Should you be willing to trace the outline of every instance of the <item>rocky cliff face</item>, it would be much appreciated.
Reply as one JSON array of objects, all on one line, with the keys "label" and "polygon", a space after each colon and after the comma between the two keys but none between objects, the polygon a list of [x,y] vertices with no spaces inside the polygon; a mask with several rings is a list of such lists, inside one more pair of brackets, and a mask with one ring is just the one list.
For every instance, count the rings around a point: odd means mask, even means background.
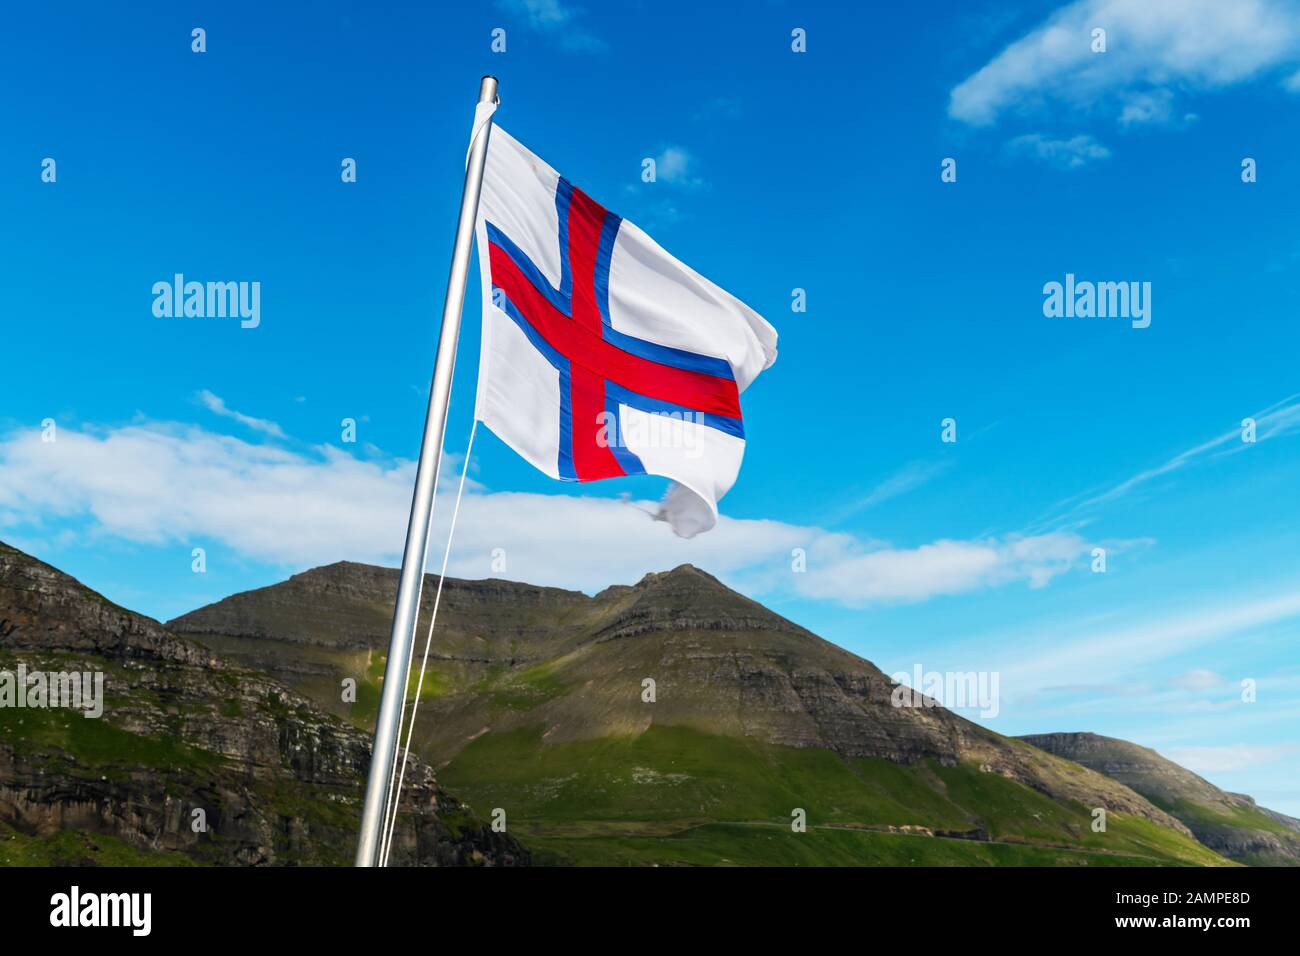
[{"label": "rocky cliff face", "polygon": [[[283,583],[233,595],[167,623],[176,633],[206,633],[344,648],[387,648],[399,574],[398,570],[350,562],[339,562],[292,576]],[[587,605],[591,600],[582,593],[496,580],[467,582],[449,578],[444,584],[439,617],[449,627],[457,630],[470,623],[474,632],[500,639],[536,637],[550,633],[566,621],[566,612]],[[427,625],[437,584],[436,576],[427,574],[422,595],[422,625]]]},{"label": "rocky cliff face", "polygon": [[[1125,786],[978,726],[939,706],[897,707],[890,698],[896,685],[874,665],[822,639],[688,565],[591,596],[497,580],[446,581],[416,739],[423,755],[437,766],[455,759],[465,745],[487,733],[505,734],[540,725],[549,744],[640,734],[653,724],[784,746],[829,750],[845,758],[876,758],[912,766],[931,759],[945,766],[968,764],[1064,802],[1140,816],[1185,835],[1185,826]],[[329,696],[342,678],[375,675],[387,637],[397,572],[344,563],[305,572],[280,585],[240,594],[172,621],[168,626],[243,662],[269,670],[343,716],[358,718],[358,709],[334,705]],[[429,575],[419,633],[422,641],[437,579]],[[647,708],[642,697],[645,679],[655,681],[656,703]]]},{"label": "rocky cliff face", "polygon": [[[125,849],[197,862],[244,865],[349,863],[354,849],[361,791],[370,760],[369,737],[265,674],[223,662],[199,644],[113,604],[53,568],[0,543],[0,671],[95,672],[104,674],[104,714],[98,720],[67,709],[0,707],[0,820],[12,840],[30,849],[74,831]],[[392,851],[394,864],[493,865],[527,862],[527,854],[511,838],[495,833],[437,784],[429,767],[419,762],[407,772],[406,796]],[[97,862],[94,849],[72,862]]]},{"label": "rocky cliff face", "polygon": [[1257,806],[1252,797],[1226,792],[1154,751],[1130,742],[1090,733],[1053,733],[1024,736],[1023,740],[1050,753],[1075,762],[1115,780],[1147,798],[1186,824],[1201,843],[1230,858],[1252,864],[1279,865],[1300,865],[1300,821]]},{"label": "rocky cliff face", "polygon": [[1190,771],[1159,755],[1156,751],[1122,740],[1091,733],[1051,733],[1022,736],[1023,740],[1039,748],[1082,764],[1106,775],[1141,787],[1142,791],[1166,802],[1182,797],[1203,801],[1215,801],[1228,797],[1226,793]]}]

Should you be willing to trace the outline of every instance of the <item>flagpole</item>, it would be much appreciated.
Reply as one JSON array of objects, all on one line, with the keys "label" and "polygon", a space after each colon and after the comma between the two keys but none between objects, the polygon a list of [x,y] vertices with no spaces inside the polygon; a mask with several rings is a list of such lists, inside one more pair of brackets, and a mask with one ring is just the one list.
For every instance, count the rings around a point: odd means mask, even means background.
[{"label": "flagpole", "polygon": [[[378,866],[390,782],[396,759],[401,716],[418,615],[438,466],[441,454],[459,331],[491,124],[490,116],[471,143],[446,295],[398,589],[355,863],[358,867]],[[478,104],[491,104],[497,101],[497,78],[488,75],[481,80]]]}]

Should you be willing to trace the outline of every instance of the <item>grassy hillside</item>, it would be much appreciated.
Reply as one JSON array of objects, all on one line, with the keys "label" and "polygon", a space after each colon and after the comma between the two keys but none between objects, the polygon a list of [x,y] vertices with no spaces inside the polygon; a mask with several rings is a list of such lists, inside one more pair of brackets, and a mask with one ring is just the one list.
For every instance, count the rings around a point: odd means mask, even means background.
[{"label": "grassy hillside", "polygon": [[[348,865],[354,852],[362,786],[370,761],[369,737],[258,670],[227,665],[197,643],[174,634],[155,621],[119,607],[55,569],[0,542],[0,672],[89,673],[102,677],[102,714],[94,718],[66,707],[0,706],[0,865]],[[527,857],[509,837],[492,832],[435,782],[428,766],[417,762],[409,770],[404,812],[394,838],[394,857],[404,863],[470,864],[519,862]]]},{"label": "grassy hillside", "polygon": [[[947,767],[930,760],[908,767],[877,758],[845,758],[826,750],[788,747],[701,733],[688,728],[654,725],[639,735],[547,744],[541,726],[479,737],[442,769],[440,777],[481,812],[503,808],[514,833],[555,862],[588,863],[624,862],[854,865],[904,863],[1136,864],[1220,864],[1223,860],[1188,837],[1137,816],[1110,814],[1106,833],[1093,833],[1089,807],[1061,802],[970,763]],[[794,833],[790,822],[796,807],[806,812],[807,832]]]},{"label": "grassy hillside", "polygon": [[[1224,859],[1200,846],[1182,824],[1121,784],[1027,744],[989,732],[940,707],[896,707],[892,682],[875,667],[687,566],[591,596],[503,581],[448,581],[422,694],[414,747],[482,817],[504,810],[510,831],[552,863],[973,864],[1224,864]],[[395,571],[342,563],[303,573],[279,585],[244,593],[186,615],[171,624],[224,656],[270,671],[332,711],[370,730],[382,680]],[[1107,832],[1092,832],[1092,810],[1107,810]],[[807,832],[791,831],[791,812],[806,811]],[[339,691],[347,679],[357,683],[356,702],[346,702]],[[423,636],[434,587],[430,581],[419,634]]]},{"label": "grassy hillside", "polygon": [[1261,808],[1248,796],[1226,792],[1150,749],[1127,741],[1089,733],[1052,733],[1021,738],[1046,751],[1081,764],[1124,784],[1185,824],[1203,844],[1232,859],[1250,865],[1300,865],[1300,821]]}]

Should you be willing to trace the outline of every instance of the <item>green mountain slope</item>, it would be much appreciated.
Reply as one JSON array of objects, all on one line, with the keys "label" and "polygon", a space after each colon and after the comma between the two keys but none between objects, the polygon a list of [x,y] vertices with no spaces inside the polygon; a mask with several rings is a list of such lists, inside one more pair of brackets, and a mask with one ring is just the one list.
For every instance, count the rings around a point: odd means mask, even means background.
[{"label": "green mountain slope", "polygon": [[[361,790],[370,757],[368,737],[264,673],[224,663],[210,651],[147,618],[118,607],[60,571],[0,543],[0,684],[9,676],[77,672],[103,675],[103,714],[96,718],[68,708],[25,706],[0,698],[0,865],[83,864],[348,864],[354,851]],[[417,764],[394,846],[394,862],[455,864],[524,862],[528,857],[511,839],[492,832],[465,807],[439,788],[426,764]]]},{"label": "green mountain slope", "polygon": [[1300,865],[1300,821],[1258,806],[1251,797],[1224,791],[1152,750],[1126,741],[1089,733],[1051,733],[1020,738],[1044,750],[1083,765],[1128,786],[1182,821],[1204,845],[1227,857],[1251,865]]},{"label": "green mountain slope", "polygon": [[[1181,823],[1126,787],[1075,764],[979,727],[940,707],[894,707],[891,681],[874,666],[726,588],[704,572],[685,566],[592,596],[501,581],[447,581],[422,697],[415,747],[479,811],[503,810],[511,830],[544,859],[560,862],[647,863],[1221,864],[1227,862],[1196,842]],[[240,594],[177,619],[168,625],[235,660],[267,670],[359,726],[372,727],[397,574],[393,570],[343,563],[302,573],[279,585]],[[420,647],[436,582],[426,581]],[[1091,831],[1094,808],[1107,809],[1106,832]],[[349,678],[359,685],[355,703],[341,693]],[[797,809],[806,814],[806,833],[790,826]]]}]

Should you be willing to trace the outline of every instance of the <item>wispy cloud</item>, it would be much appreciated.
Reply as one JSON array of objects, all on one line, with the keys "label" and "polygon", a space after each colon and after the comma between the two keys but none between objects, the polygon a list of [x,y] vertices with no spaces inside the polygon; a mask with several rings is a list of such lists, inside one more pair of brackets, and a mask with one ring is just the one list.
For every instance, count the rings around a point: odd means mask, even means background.
[{"label": "wispy cloud", "polygon": [[[949,115],[965,124],[990,126],[1008,114],[1034,114],[1063,107],[1083,113],[1102,113],[1127,124],[1166,122],[1175,115],[1175,96],[1223,89],[1270,75],[1293,75],[1300,64],[1300,2],[1289,0],[1076,0],[1057,11],[1047,21],[1015,41],[950,91]],[[1107,52],[1093,52],[1091,34],[1096,27],[1107,31]]]},{"label": "wispy cloud", "polygon": [[1110,150],[1089,135],[1080,134],[1067,139],[1056,139],[1037,133],[1020,135],[1009,141],[1008,147],[1012,152],[1033,157],[1060,169],[1078,169],[1091,162],[1111,157]]},{"label": "wispy cloud", "polygon": [[1202,691],[1213,690],[1223,687],[1227,682],[1222,676],[1208,669],[1196,669],[1179,675],[1171,680],[1170,684],[1177,689],[1192,691]]},{"label": "wispy cloud", "polygon": [[221,398],[205,388],[197,393],[196,397],[203,406],[216,415],[233,420],[249,428],[277,438],[282,439],[286,437],[280,426],[275,422],[250,416],[229,408]]},{"label": "wispy cloud", "polygon": [[[0,525],[13,533],[41,535],[67,528],[155,545],[216,541],[250,560],[300,567],[346,559],[390,563],[399,560],[413,479],[413,464],[400,459],[360,459],[328,445],[306,450],[254,444],[187,424],[138,423],[120,427],[59,431],[57,443],[42,443],[38,433],[23,430],[0,438]],[[468,577],[493,576],[492,555],[499,548],[507,555],[504,577],[589,591],[688,561],[712,571],[747,591],[788,594],[854,606],[915,601],[1013,584],[1041,586],[1074,565],[1088,547],[1078,536],[1054,534],[971,541],[941,540],[912,547],[887,546],[861,537],[772,520],[724,518],[711,533],[686,541],[649,517],[653,504],[605,498],[491,491],[471,481],[463,504],[451,565],[452,573]],[[434,541],[442,536],[451,505],[444,488],[436,505]],[[807,571],[793,571],[794,549],[803,549]]]},{"label": "wispy cloud", "polygon": [[1020,649],[1002,666],[1003,686],[1019,688],[1022,693],[1072,685],[1114,682],[1140,667],[1170,658],[1193,648],[1251,630],[1300,617],[1300,588],[1292,584],[1268,595],[1241,596],[1160,616],[1150,616],[1119,627],[1086,628],[1071,637],[1055,637],[1050,646],[1038,650]]},{"label": "wispy cloud", "polygon": [[809,555],[809,574],[798,576],[797,591],[804,596],[832,600],[855,608],[872,604],[923,600],[1018,582],[1037,589],[1078,564],[1089,551],[1089,544],[1073,533],[1050,533],[1036,536],[1015,536],[972,541],[942,540],[908,549],[869,545],[847,535],[826,536]]},{"label": "wispy cloud", "polygon": [[[1235,428],[1223,432],[1208,440],[1185,450],[1157,465],[1140,471],[1126,479],[1102,491],[1084,494],[1063,502],[1056,516],[1045,524],[1054,525],[1076,518],[1098,507],[1117,501],[1155,480],[1212,457],[1239,453],[1250,448],[1252,444],[1242,441],[1242,428]],[[1256,422],[1255,444],[1300,431],[1300,393],[1296,393],[1248,416]]]},{"label": "wispy cloud", "polygon": [[698,161],[690,151],[681,146],[669,145],[662,149],[655,158],[656,181],[682,187],[695,188],[704,186],[705,182],[698,173]]},{"label": "wispy cloud", "polygon": [[830,523],[834,524],[847,519],[887,501],[919,488],[944,472],[952,465],[950,460],[909,462],[871,488],[865,494],[837,512]]},{"label": "wispy cloud", "polygon": [[1121,126],[1135,126],[1170,122],[1173,117],[1173,91],[1165,89],[1160,89],[1149,92],[1136,93],[1126,98],[1118,120]]},{"label": "wispy cloud", "polygon": [[1199,774],[1219,773],[1243,770],[1274,763],[1300,752],[1300,744],[1288,743],[1269,745],[1253,745],[1241,743],[1225,746],[1195,746],[1170,749],[1165,755],[1171,760]]},{"label": "wispy cloud", "polygon": [[498,0],[498,6],[507,13],[522,17],[530,28],[555,39],[563,49],[572,52],[594,53],[606,51],[607,43],[580,24],[583,12],[581,8],[563,3],[559,0]]}]

